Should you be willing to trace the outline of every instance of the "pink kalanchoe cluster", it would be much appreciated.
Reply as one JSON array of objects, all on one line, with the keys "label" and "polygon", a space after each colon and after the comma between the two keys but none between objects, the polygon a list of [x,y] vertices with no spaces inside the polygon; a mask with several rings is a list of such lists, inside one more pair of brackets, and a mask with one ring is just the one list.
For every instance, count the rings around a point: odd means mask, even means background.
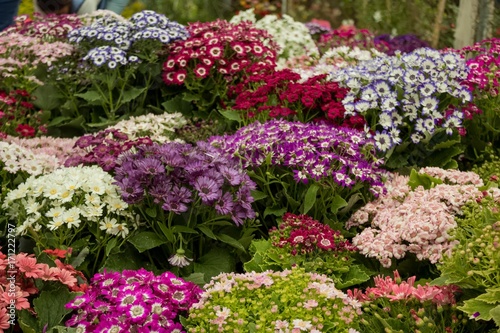
[{"label": "pink kalanchoe cluster", "polygon": [[291,255],[311,253],[317,251],[352,251],[356,249],[349,241],[344,239],[340,232],[333,229],[327,225],[320,222],[306,215],[298,215],[287,213],[283,216],[283,220],[279,228],[273,227],[269,232],[269,236],[273,246],[281,248],[289,248]]},{"label": "pink kalanchoe cluster", "polygon": [[274,50],[275,44],[270,36],[266,31],[255,28],[250,22],[243,22],[236,25],[219,19],[214,21],[202,23],[198,22],[192,23],[188,26],[190,37],[185,40],[177,41],[169,45],[169,57],[163,65],[163,79],[166,84],[173,85],[181,85],[188,79],[200,80],[217,74],[230,82],[234,76],[240,76],[243,71],[254,71],[275,66],[276,55]]},{"label": "pink kalanchoe cluster", "polygon": [[73,155],[66,160],[64,164],[67,167],[82,165],[91,165],[95,164],[100,166],[106,171],[112,171],[117,167],[119,162],[118,159],[122,153],[126,152],[139,145],[152,145],[152,140],[146,137],[133,140],[129,140],[127,135],[115,129],[107,129],[94,134],[84,135],[75,142],[75,148],[80,149],[86,152],[85,154],[81,154]]},{"label": "pink kalanchoe cluster", "polygon": [[495,38],[484,40],[471,46],[467,46],[460,50],[461,54],[465,56],[475,56],[467,61],[467,66],[469,70],[468,76],[464,83],[469,87],[471,91],[475,91],[481,95],[485,93],[489,94],[493,96],[497,96],[499,92],[500,62],[500,39]]},{"label": "pink kalanchoe cluster", "polygon": [[432,263],[438,263],[445,253],[449,253],[456,243],[450,236],[450,231],[457,226],[454,216],[460,213],[461,207],[470,201],[480,199],[483,195],[479,188],[483,184],[478,175],[471,172],[462,172],[454,170],[442,170],[438,168],[423,168],[419,173],[438,178],[444,182],[429,189],[418,186],[412,191],[408,184],[409,176],[395,176],[386,183],[387,193],[374,201],[369,203],[353,214],[346,224],[347,229],[361,226],[365,228],[353,238],[352,242],[363,255],[378,259],[384,267],[390,267],[393,259],[401,259],[408,253],[414,253],[418,260],[428,260]]},{"label": "pink kalanchoe cluster", "polygon": [[[68,287],[72,291],[82,291],[86,289],[85,278],[81,272],[77,271],[70,265],[62,263],[59,259],[55,259],[56,266],[52,267],[45,263],[38,262],[34,255],[23,253],[19,253],[9,257],[0,250],[0,326],[4,322],[1,316],[2,310],[7,308],[11,303],[15,304],[16,310],[28,309],[33,310],[30,301],[30,297],[39,293],[36,283],[38,281],[57,281]],[[10,278],[15,276],[15,281]],[[14,291],[12,285],[15,284]]]},{"label": "pink kalanchoe cluster", "polygon": [[13,33],[18,33],[27,36],[38,37],[42,37],[45,39],[59,39],[63,40],[66,39],[67,33],[72,30],[83,25],[77,15],[72,14],[68,15],[55,15],[57,14],[42,15],[36,12],[31,19],[28,15],[22,15],[17,17],[13,25],[0,33],[0,36],[5,35],[9,35]]},{"label": "pink kalanchoe cluster", "polygon": [[126,270],[122,272],[108,272],[98,273],[92,278],[90,288],[82,295],[77,297],[65,307],[75,310],[76,314],[66,322],[67,326],[77,328],[77,331],[98,333],[111,332],[135,332],[139,333],[154,332],[184,332],[179,320],[180,315],[185,316],[192,305],[197,302],[202,291],[198,286],[191,282],[187,282],[168,271],[157,276],[143,268],[139,270]]},{"label": "pink kalanchoe cluster", "polygon": [[368,287],[364,292],[357,289],[347,291],[347,294],[361,302],[372,301],[381,298],[386,298],[392,302],[399,301],[417,300],[421,303],[429,301],[440,306],[456,304],[456,295],[460,290],[458,286],[453,285],[435,286],[428,283],[415,285],[416,277],[412,276],[403,282],[397,270],[394,273],[394,279],[388,276],[384,277],[380,275],[374,278],[375,287]]}]

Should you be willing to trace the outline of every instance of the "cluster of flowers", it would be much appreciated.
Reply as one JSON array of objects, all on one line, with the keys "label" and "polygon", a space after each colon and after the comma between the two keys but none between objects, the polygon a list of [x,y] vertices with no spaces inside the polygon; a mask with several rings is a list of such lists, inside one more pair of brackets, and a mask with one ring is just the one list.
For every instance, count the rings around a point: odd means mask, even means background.
[{"label": "cluster of flowers", "polygon": [[322,54],[327,50],[341,46],[347,46],[352,48],[357,47],[361,49],[369,49],[376,48],[374,41],[375,35],[367,29],[359,29],[351,25],[343,25],[337,29],[330,30],[320,36],[317,44]]},{"label": "cluster of flowers", "polygon": [[79,331],[100,333],[111,332],[136,332],[140,333],[153,332],[166,332],[179,333],[184,331],[180,322],[180,316],[185,316],[193,304],[198,301],[201,293],[201,288],[176,276],[169,271],[157,276],[147,270],[141,269],[136,271],[132,270],[125,270],[121,273],[104,271],[93,276],[90,286],[85,293],[66,305],[68,309],[73,309],[77,313],[66,322],[66,326],[75,328]]},{"label": "cluster of flowers", "polygon": [[385,173],[380,167],[382,161],[377,159],[370,153],[373,149],[373,141],[367,139],[363,133],[353,129],[339,129],[328,124],[320,123],[308,123],[292,122],[284,120],[272,120],[263,124],[256,122],[241,128],[233,134],[212,137],[209,141],[212,145],[221,149],[227,156],[231,158],[236,156],[240,158],[245,168],[254,168],[265,164],[268,157],[270,165],[280,167],[288,168],[292,171],[297,182],[308,182],[308,180],[320,180],[324,178],[332,179],[340,187],[351,188],[356,184],[362,183],[369,188],[370,192],[377,196],[383,192],[383,177]]},{"label": "cluster of flowers", "polygon": [[[66,286],[72,291],[82,291],[86,289],[87,284],[78,282],[86,280],[82,273],[76,270],[70,265],[64,264],[58,259],[55,260],[56,267],[51,267],[47,264],[38,262],[36,258],[32,254],[20,253],[7,257],[0,248],[0,332],[9,328],[10,308],[11,304],[14,304],[16,310],[28,309],[33,311],[30,299],[39,293],[38,284],[42,281],[57,281]],[[49,254],[53,252],[48,250]]]},{"label": "cluster of flowers", "polygon": [[357,289],[349,290],[346,294],[363,303],[364,312],[360,319],[361,327],[363,332],[379,332],[384,330],[389,331],[400,328],[402,332],[417,332],[419,328],[426,327],[425,332],[431,332],[436,333],[461,331],[463,323],[459,317],[461,312],[456,309],[456,296],[461,290],[455,285],[433,286],[428,283],[415,285],[416,277],[412,276],[403,282],[398,271],[394,271],[394,279],[388,276],[378,276],[374,278],[374,286],[366,288],[364,292]]},{"label": "cluster of flowers", "polygon": [[[83,230],[89,230],[90,225],[98,223],[100,229],[109,235],[126,237],[129,232],[130,216],[127,209],[128,205],[122,201],[118,192],[118,187],[113,184],[114,180],[111,175],[96,166],[82,166],[56,169],[55,171],[37,177],[32,176],[16,188],[8,192],[2,206],[6,211],[10,219],[16,219],[19,223],[16,232],[23,235],[30,229],[48,231],[55,231],[66,236],[61,242],[71,242],[70,234],[75,234]],[[118,222],[121,218],[125,218],[125,222],[121,223]]]},{"label": "cluster of flowers", "polygon": [[[197,80],[216,75],[222,76],[224,81],[229,80],[238,73],[245,71],[257,71],[267,68],[275,68],[275,54],[273,50],[277,48],[271,40],[271,36],[265,31],[256,28],[249,22],[244,22],[237,24],[231,24],[226,21],[219,19],[215,21],[203,23],[198,22],[189,24],[188,29],[190,36],[187,40],[175,42],[169,45],[169,57],[163,65],[163,79],[166,84],[173,85],[180,85],[187,81]],[[269,46],[265,46],[265,41],[269,42]]]},{"label": "cluster of flowers", "polygon": [[105,171],[113,171],[119,164],[119,157],[124,153],[139,145],[148,145],[152,144],[151,139],[146,137],[140,138],[133,140],[129,139],[127,135],[115,129],[107,129],[94,134],[85,135],[77,139],[74,146],[84,152],[84,154],[75,154],[70,156],[64,163],[65,167],[70,167],[80,165],[90,165],[94,164],[98,165]]},{"label": "cluster of flowers", "polygon": [[317,22],[313,21],[307,22],[305,24],[313,38],[318,37],[321,35],[329,32],[332,31],[331,27],[325,25],[320,23],[321,22]]},{"label": "cluster of flowers", "polygon": [[129,62],[133,63],[140,61],[135,53],[144,51],[136,44],[146,40],[151,40],[158,41],[161,45],[168,44],[177,40],[183,40],[188,37],[188,33],[185,27],[174,21],[171,21],[163,15],[150,10],[145,10],[135,14],[127,21],[123,21],[111,15],[106,15],[98,18],[91,24],[72,31],[68,34],[69,41],[89,51],[83,59],[90,60],[97,66],[107,63],[109,68],[114,68],[116,64],[120,64],[125,65]]},{"label": "cluster of flowers", "polygon": [[275,71],[268,71],[251,75],[240,83],[229,88],[228,96],[235,98],[233,109],[245,111],[247,118],[254,118],[263,121],[273,118],[295,118],[301,121],[305,122],[315,118],[326,119],[337,124],[362,129],[364,125],[364,120],[361,116],[344,119],[344,107],[341,101],[347,96],[347,89],[339,87],[338,83],[325,81],[326,75],[313,76],[304,82],[300,82],[301,76],[289,69]]},{"label": "cluster of flowers", "polygon": [[349,93],[343,101],[346,110],[345,115],[363,115],[369,124],[377,124],[367,129],[376,142],[376,147],[380,152],[385,152],[395,146],[408,141],[418,145],[427,133],[432,134],[439,128],[444,128],[450,136],[454,130],[461,129],[465,111],[461,109],[472,101],[472,95],[466,87],[461,85],[461,81],[468,75],[464,60],[457,53],[443,53],[427,48],[423,48],[407,54],[389,57],[379,57],[365,62],[355,67],[351,67],[332,73],[332,79],[350,88]]},{"label": "cluster of flowers", "polygon": [[[201,198],[201,206],[214,209],[217,214],[230,216],[237,225],[242,225],[245,219],[256,217],[251,205],[253,198],[250,191],[255,189],[255,185],[241,169],[236,161],[224,158],[218,150],[203,142],[199,142],[196,146],[173,142],[169,142],[161,145],[153,143],[149,146],[141,146],[137,147],[138,152],[134,154],[125,154],[121,160],[121,165],[115,169],[117,184],[121,188],[123,200],[131,204],[143,201],[145,196],[149,196],[165,210],[176,214],[180,214],[189,210],[189,204],[197,203]],[[201,207],[190,207],[195,211]]]},{"label": "cluster of flowers", "polygon": [[466,203],[481,198],[483,195],[479,188],[484,184],[478,175],[472,172],[449,171],[438,168],[423,168],[418,173],[434,177],[443,182],[427,189],[420,185],[412,191],[409,183],[409,177],[397,175],[386,182],[387,194],[367,204],[353,214],[346,224],[347,230],[353,227],[369,225],[352,239],[353,243],[364,256],[377,258],[384,267],[390,267],[393,258],[398,259],[405,257],[407,253],[414,253],[418,260],[428,260],[432,263],[438,263],[445,253],[450,253],[453,247],[457,243],[450,234],[457,225],[455,217]]},{"label": "cluster of flowers", "polygon": [[[15,175],[19,172],[25,172],[26,174],[35,176],[52,171],[63,164],[54,156],[46,152],[38,151],[34,151],[29,148],[13,142],[10,143],[6,141],[0,141],[0,165],[2,165],[1,172],[5,171],[11,174]],[[4,180],[8,177],[4,176]]]},{"label": "cluster of flowers", "polygon": [[416,36],[412,34],[392,36],[388,34],[382,34],[384,35],[379,35],[374,38],[375,45],[381,44],[384,46],[379,48],[384,50],[384,53],[391,55],[395,55],[396,51],[398,51],[402,54],[411,52],[417,49],[431,47],[428,43],[420,39]]},{"label": "cluster of flowers", "polygon": [[499,94],[499,85],[500,51],[500,39],[492,38],[493,39],[484,40],[471,46],[465,47],[459,51],[465,56],[469,56],[467,62],[467,66],[469,70],[468,76],[464,83],[473,91],[477,92],[480,99],[484,93],[488,94],[494,97]]},{"label": "cluster of flowers", "polygon": [[59,40],[61,41],[66,40],[67,34],[74,29],[81,27],[82,23],[78,16],[73,14],[65,15],[67,14],[57,15],[55,14],[43,15],[39,13],[34,13],[32,18],[28,15],[21,15],[16,17],[14,24],[0,33],[0,36],[10,35],[15,33],[20,34],[25,36],[38,37],[42,38],[43,40],[52,41]]},{"label": "cluster of flowers", "polygon": [[[75,146],[76,138],[58,138],[45,136],[33,138],[24,138],[9,136],[3,140],[10,143],[15,144],[34,153],[39,164],[43,166],[47,165],[56,167],[57,166],[63,165],[69,156],[78,155],[83,155],[84,151],[76,147]],[[46,158],[42,156],[50,156],[49,160],[50,164],[45,162]],[[54,156],[57,160],[59,164],[54,164]],[[52,168],[48,170],[47,171],[52,170]]]},{"label": "cluster of flowers", "polygon": [[344,239],[340,232],[332,229],[327,225],[315,220],[307,215],[295,215],[287,212],[282,219],[283,219],[278,228],[274,227],[269,230],[269,237],[273,246],[280,248],[285,248],[290,254],[294,256],[298,254],[307,254],[319,251],[333,251],[337,252],[348,251],[355,251],[356,249],[349,241]]},{"label": "cluster of flowers", "polygon": [[129,140],[133,140],[142,137],[147,137],[155,142],[162,143],[172,141],[178,141],[175,137],[175,132],[187,124],[187,120],[180,112],[172,113],[168,113],[166,112],[158,115],[150,113],[140,116],[133,116],[126,120],[122,120],[109,129],[115,129],[128,136]]},{"label": "cluster of flowers", "polygon": [[298,268],[281,272],[268,271],[260,273],[253,272],[244,274],[224,273],[215,277],[207,284],[199,302],[193,305],[186,321],[186,328],[189,333],[202,332],[264,331],[270,330],[277,333],[304,332],[316,333],[323,332],[358,332],[352,328],[357,325],[356,319],[361,312],[360,303],[335,288],[333,281],[324,275],[313,273],[307,273]]},{"label": "cluster of flowers", "polygon": [[34,98],[26,90],[13,90],[8,93],[0,90],[0,138],[4,139],[9,135],[14,135],[24,137],[33,137],[38,134],[43,134],[47,132],[46,128],[42,123],[42,111],[37,109],[33,104]]},{"label": "cluster of flowers", "polygon": [[271,35],[278,46],[277,52],[280,64],[286,60],[303,55],[312,56],[319,56],[319,51],[306,25],[300,22],[296,21],[289,15],[267,15],[258,21],[255,16],[253,7],[246,11],[242,11],[231,19],[230,22],[236,24],[245,21],[252,22],[256,28],[267,31]]}]

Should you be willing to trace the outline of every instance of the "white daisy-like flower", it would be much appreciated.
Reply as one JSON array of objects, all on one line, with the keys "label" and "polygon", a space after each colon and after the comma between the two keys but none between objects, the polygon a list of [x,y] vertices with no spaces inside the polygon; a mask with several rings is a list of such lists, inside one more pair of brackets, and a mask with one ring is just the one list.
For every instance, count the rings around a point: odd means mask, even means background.
[{"label": "white daisy-like flower", "polygon": [[185,267],[190,265],[193,259],[189,258],[185,255],[185,251],[182,249],[178,249],[175,254],[171,256],[168,260],[168,261],[172,266],[181,267]]}]

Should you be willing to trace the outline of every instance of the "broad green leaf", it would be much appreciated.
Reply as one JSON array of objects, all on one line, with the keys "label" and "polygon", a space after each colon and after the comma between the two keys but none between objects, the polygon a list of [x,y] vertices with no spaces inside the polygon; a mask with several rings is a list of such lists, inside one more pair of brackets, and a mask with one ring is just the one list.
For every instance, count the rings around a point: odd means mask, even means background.
[{"label": "broad green leaf", "polygon": [[174,225],[173,227],[172,225],[172,230],[176,233],[185,233],[198,234],[198,233],[195,229],[187,227],[188,226],[178,225]]},{"label": "broad green leaf", "polygon": [[200,286],[202,286],[206,283],[205,281],[204,274],[202,273],[193,273],[186,277],[183,277],[184,280],[192,282]]},{"label": "broad green leaf", "polygon": [[305,196],[304,201],[304,205],[303,203],[301,214],[306,214],[314,205],[316,201],[317,193],[318,189],[319,191],[319,186],[316,184],[311,184],[308,189]]},{"label": "broad green leaf", "polygon": [[48,126],[56,126],[67,121],[71,119],[71,118],[63,116],[60,116],[53,119],[49,122]]},{"label": "broad green leaf", "polygon": [[43,110],[52,110],[58,108],[62,103],[63,96],[61,95],[55,87],[49,84],[45,84],[40,86],[33,92],[32,96],[34,96],[35,100],[33,103],[35,106]]},{"label": "broad green leaf", "polygon": [[131,245],[121,251],[116,253],[112,253],[107,257],[105,262],[100,271],[105,268],[112,271],[120,272],[124,270],[135,270],[139,269],[144,266],[144,262],[141,257],[138,253]]},{"label": "broad green leaf", "polygon": [[286,207],[280,208],[270,207],[266,207],[265,211],[264,212],[264,217],[269,216],[267,215],[272,215],[280,217],[285,213],[286,213],[287,209]]},{"label": "broad green leaf", "polygon": [[157,212],[155,208],[153,207],[147,207],[145,211],[148,216],[152,218],[156,218],[157,216]]},{"label": "broad green leaf", "polygon": [[261,191],[255,190],[251,190],[251,194],[254,200],[257,201],[268,197],[269,196],[265,193]]},{"label": "broad green leaf", "polygon": [[225,110],[219,111],[222,116],[230,120],[241,122],[241,113],[235,110],[229,109],[230,110]]},{"label": "broad green leaf", "polygon": [[217,238],[216,236],[210,228],[204,225],[198,225],[197,227],[203,234],[212,239],[216,240]]},{"label": "broad green leaf", "polygon": [[99,102],[99,104],[102,100],[102,96],[99,92],[91,90],[89,90],[83,93],[78,93],[74,95],[81,98],[82,98],[90,104],[94,104],[97,102]]},{"label": "broad green leaf", "polygon": [[474,299],[470,299],[465,301],[463,306],[459,306],[458,309],[466,313],[470,316],[474,315],[474,316],[477,320],[481,319],[482,320],[488,321],[492,319],[491,310],[496,307],[496,306],[480,300]]},{"label": "broad green leaf", "polygon": [[177,95],[177,96],[161,104],[164,109],[169,113],[180,112],[185,115],[190,115],[191,111],[192,113],[192,108],[193,108],[191,103],[184,100],[183,99],[181,95]]},{"label": "broad green leaf", "polygon": [[492,289],[486,289],[486,293],[480,295],[475,299],[478,300],[483,301],[489,304],[500,304],[500,288],[496,288]]},{"label": "broad green leaf", "polygon": [[345,207],[348,205],[347,201],[337,194],[332,200],[332,202],[330,206],[332,213],[337,214],[339,210],[340,209]]},{"label": "broad green leaf", "polygon": [[116,247],[117,243],[117,238],[115,237],[116,238],[111,238],[106,245],[105,252],[105,256],[107,257],[113,249],[114,248]]},{"label": "broad green leaf", "polygon": [[173,231],[166,226],[166,225],[161,222],[157,223],[162,232],[170,243],[174,243],[175,241],[175,237]]},{"label": "broad green leaf", "polygon": [[70,263],[73,267],[78,268],[85,260],[85,259],[90,252],[89,248],[87,246],[80,251],[76,257],[72,257]]},{"label": "broad green leaf", "polygon": [[145,232],[141,232],[131,237],[128,241],[130,243],[141,253],[145,251],[159,246],[166,243],[166,241],[158,236],[155,232],[146,231]]},{"label": "broad green leaf", "polygon": [[37,332],[42,330],[40,328],[39,330],[39,325],[36,319],[31,313],[26,310],[22,310],[17,312],[18,316],[17,321],[23,333],[39,333]]},{"label": "broad green leaf", "polygon": [[422,186],[422,187],[427,190],[433,188],[437,185],[444,183],[441,179],[425,174],[420,173],[414,169],[412,169],[410,175],[409,182],[408,180],[408,184],[414,191],[418,186]]},{"label": "broad green leaf", "polygon": [[346,288],[368,281],[370,278],[369,270],[365,266],[359,265],[351,265],[348,272],[342,275],[341,282],[337,282],[336,285],[337,288],[342,289]]},{"label": "broad green leaf", "polygon": [[121,103],[123,104],[128,103],[133,100],[140,96],[143,92],[145,92],[147,88],[140,88],[132,87],[131,89],[124,91],[122,96]]},{"label": "broad green leaf", "polygon": [[[497,306],[491,310],[490,309],[490,314],[495,323],[497,327],[500,327],[500,305]],[[499,330],[500,332],[500,329]]]},{"label": "broad green leaf", "polygon": [[208,282],[213,277],[223,272],[228,273],[235,271],[235,258],[225,249],[215,247],[203,256],[196,262],[194,262],[194,272],[204,274],[205,282]]},{"label": "broad green leaf", "polygon": [[240,250],[246,252],[246,250],[241,243],[237,240],[225,234],[221,234],[221,235],[216,236],[219,240]]},{"label": "broad green leaf", "polygon": [[39,297],[33,300],[34,308],[38,318],[39,323],[39,327],[44,327],[46,324],[48,329],[61,324],[61,322],[65,315],[71,312],[71,309],[66,309],[65,305],[75,298],[78,294],[72,293],[66,287],[61,286],[60,288],[48,291],[42,291]]}]

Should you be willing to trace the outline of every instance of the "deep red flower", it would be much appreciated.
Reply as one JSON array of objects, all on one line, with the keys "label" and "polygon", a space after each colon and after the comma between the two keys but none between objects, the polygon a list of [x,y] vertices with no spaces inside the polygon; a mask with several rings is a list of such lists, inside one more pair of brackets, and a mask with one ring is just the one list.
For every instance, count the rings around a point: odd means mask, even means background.
[{"label": "deep red flower", "polygon": [[29,125],[21,124],[19,124],[16,128],[15,130],[20,136],[25,137],[34,137],[35,135],[35,129]]}]

